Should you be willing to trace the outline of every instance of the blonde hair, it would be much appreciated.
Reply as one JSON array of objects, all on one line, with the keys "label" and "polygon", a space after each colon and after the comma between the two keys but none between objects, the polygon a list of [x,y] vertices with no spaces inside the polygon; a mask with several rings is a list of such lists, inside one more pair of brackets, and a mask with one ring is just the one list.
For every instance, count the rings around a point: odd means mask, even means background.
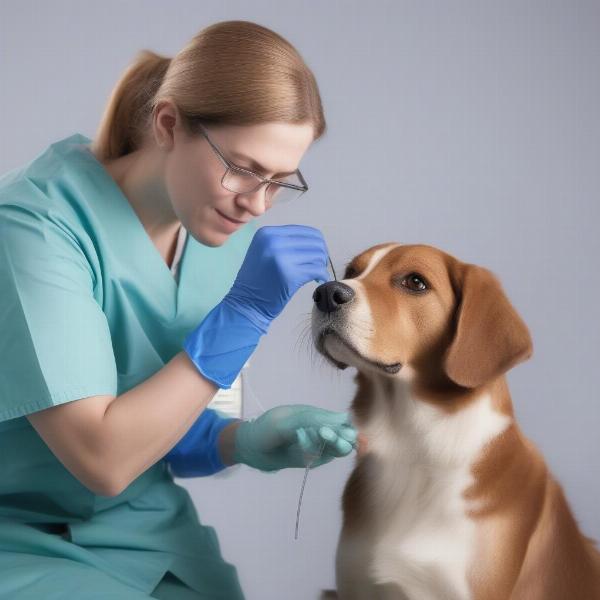
[{"label": "blonde hair", "polygon": [[326,127],[320,96],[315,77],[294,47],[281,36],[267,28],[248,21],[235,20],[216,23],[203,29],[172,59],[148,50],[140,51],[133,62],[124,72],[111,93],[91,148],[100,160],[110,160],[132,152],[141,146],[149,133],[155,108],[160,101],[168,99],[176,106],[186,131],[192,135],[198,133],[197,122],[218,125],[252,125],[275,121],[293,124],[312,122],[315,140],[322,136]]}]

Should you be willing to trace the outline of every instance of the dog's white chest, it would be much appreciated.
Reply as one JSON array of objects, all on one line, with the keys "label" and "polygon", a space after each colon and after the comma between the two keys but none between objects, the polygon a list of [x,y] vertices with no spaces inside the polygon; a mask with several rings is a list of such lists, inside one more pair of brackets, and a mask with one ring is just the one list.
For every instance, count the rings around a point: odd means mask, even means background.
[{"label": "dog's white chest", "polygon": [[510,422],[510,418],[493,410],[488,396],[482,396],[470,406],[451,415],[429,404],[410,398],[403,399],[390,409],[389,400],[378,405],[373,418],[363,430],[369,439],[369,452],[375,455],[374,472],[369,474],[372,487],[372,505],[368,508],[375,517],[377,534],[368,575],[374,583],[396,583],[410,600],[469,599],[470,595],[467,574],[473,558],[475,538],[475,523],[466,515],[467,505],[462,495],[472,482],[471,467],[485,444],[504,430]]},{"label": "dog's white chest", "polygon": [[375,545],[371,573],[376,582],[387,583],[393,582],[400,586],[410,599],[429,600],[470,598],[466,575],[471,559],[474,537],[474,523],[465,516],[465,508],[459,493],[468,486],[468,473],[454,472],[451,481],[434,472],[427,472],[415,467],[411,472],[404,473],[405,490],[400,499],[396,515],[387,517],[387,527]]}]

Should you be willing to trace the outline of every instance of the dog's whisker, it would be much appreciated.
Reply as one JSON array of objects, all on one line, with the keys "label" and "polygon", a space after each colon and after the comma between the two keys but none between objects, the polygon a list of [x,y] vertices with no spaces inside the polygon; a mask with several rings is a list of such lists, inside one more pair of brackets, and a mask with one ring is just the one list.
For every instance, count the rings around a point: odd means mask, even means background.
[{"label": "dog's whisker", "polygon": [[311,325],[310,321],[303,323],[299,324],[304,326],[304,327],[296,341],[295,346],[298,355],[302,349],[302,347],[306,341],[310,341],[308,337],[311,333]]}]

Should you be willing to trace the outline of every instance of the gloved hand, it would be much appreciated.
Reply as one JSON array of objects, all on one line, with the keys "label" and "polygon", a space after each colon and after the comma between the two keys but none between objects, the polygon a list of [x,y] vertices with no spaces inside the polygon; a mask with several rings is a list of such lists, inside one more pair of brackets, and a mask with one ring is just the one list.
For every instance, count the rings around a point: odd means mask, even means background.
[{"label": "gloved hand", "polygon": [[334,458],[348,455],[357,444],[357,432],[352,425],[347,412],[335,412],[309,405],[296,404],[278,406],[268,410],[256,419],[242,421],[235,431],[233,457],[235,461],[267,472],[289,467],[305,467],[318,456],[324,440],[325,445],[320,456],[311,466],[319,466],[329,462]]},{"label": "gloved hand", "polygon": [[264,226],[256,231],[233,285],[222,301],[213,308],[202,321],[184,340],[184,349],[201,374],[221,388],[229,389],[249,357],[255,349],[261,336],[266,333],[272,320],[278,316],[296,291],[308,281],[326,282],[331,279],[327,270],[328,251],[321,232],[313,227],[298,225]]},{"label": "gloved hand", "polygon": [[183,437],[178,442],[164,457],[174,475],[181,478],[206,476],[214,474],[226,468],[219,453],[219,437],[222,431],[227,425],[240,419],[228,417],[216,410],[206,407]]}]

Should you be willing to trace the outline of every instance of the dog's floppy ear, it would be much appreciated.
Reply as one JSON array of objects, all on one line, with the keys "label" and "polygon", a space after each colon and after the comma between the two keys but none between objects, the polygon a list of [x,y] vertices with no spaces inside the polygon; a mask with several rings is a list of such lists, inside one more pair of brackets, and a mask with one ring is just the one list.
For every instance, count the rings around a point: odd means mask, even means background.
[{"label": "dog's floppy ear", "polygon": [[507,371],[517,364],[529,358],[532,353],[532,342],[528,328],[509,301],[499,281],[491,271],[473,264],[465,264],[461,272],[462,276],[456,286],[461,297],[456,316],[456,329],[444,360],[444,367],[447,375],[455,382],[465,387],[474,388]]}]

